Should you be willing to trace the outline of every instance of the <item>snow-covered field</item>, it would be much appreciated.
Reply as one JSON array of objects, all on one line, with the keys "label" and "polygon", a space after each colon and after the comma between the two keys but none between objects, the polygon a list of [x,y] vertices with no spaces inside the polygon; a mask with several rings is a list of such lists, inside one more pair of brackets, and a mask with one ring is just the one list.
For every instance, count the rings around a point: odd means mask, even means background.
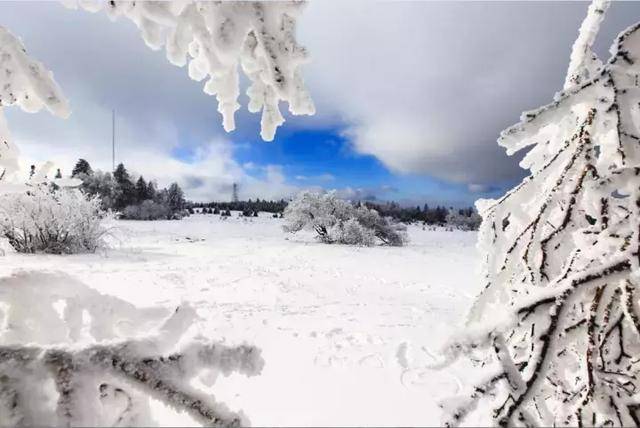
[{"label": "snow-covered field", "polygon": [[[441,423],[437,401],[456,392],[459,382],[452,373],[424,370],[448,335],[462,322],[467,309],[479,286],[476,274],[475,232],[428,230],[415,226],[409,228],[411,243],[404,248],[332,246],[316,243],[310,235],[285,235],[281,230],[282,221],[262,212],[260,218],[222,220],[216,215],[195,215],[182,221],[117,222],[111,249],[88,255],[69,256],[8,254],[0,259],[0,294],[19,284],[29,283],[35,287],[86,287],[127,301],[139,307],[159,306],[174,309],[186,301],[196,308],[201,319],[194,328],[207,337],[232,344],[247,342],[259,346],[266,363],[261,376],[248,378],[238,375],[218,379],[211,389],[217,399],[245,412],[253,425],[432,425]],[[164,426],[188,423],[184,415],[174,414],[156,405],[158,422]]]}]

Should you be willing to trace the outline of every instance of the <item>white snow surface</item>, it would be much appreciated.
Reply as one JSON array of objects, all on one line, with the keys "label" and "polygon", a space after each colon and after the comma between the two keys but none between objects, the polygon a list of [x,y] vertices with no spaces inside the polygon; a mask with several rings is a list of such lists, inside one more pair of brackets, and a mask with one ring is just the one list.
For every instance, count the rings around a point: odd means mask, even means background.
[{"label": "white snow surface", "polygon": [[[359,247],[318,244],[310,234],[285,235],[281,229],[282,221],[262,212],[260,218],[242,219],[235,216],[225,221],[214,215],[195,215],[181,221],[115,222],[111,249],[96,254],[67,256],[7,254],[0,258],[0,294],[6,294],[19,278],[56,278],[56,289],[64,288],[64,278],[68,278],[71,295],[81,282],[94,292],[119,298],[140,308],[163,307],[172,310],[185,303],[196,310],[198,318],[193,328],[207,339],[233,344],[250,343],[260,347],[266,365],[259,376],[247,377],[237,374],[218,378],[212,390],[217,400],[236,410],[242,410],[254,426],[437,425],[442,421],[438,401],[459,393],[460,382],[451,371],[434,371],[423,368],[437,360],[439,349],[462,321],[480,285],[476,277],[475,232],[423,230],[421,226],[409,226],[410,243],[405,247]],[[151,407],[160,425],[193,424],[193,420],[157,405]],[[0,325],[3,338],[19,339],[5,318]],[[73,340],[49,337],[46,341],[68,340],[74,345],[82,345],[83,335],[75,335]],[[31,287],[49,287],[48,281],[39,280],[25,285]],[[143,325],[135,325],[134,331],[145,330]],[[111,316],[118,318],[118,305]]]}]

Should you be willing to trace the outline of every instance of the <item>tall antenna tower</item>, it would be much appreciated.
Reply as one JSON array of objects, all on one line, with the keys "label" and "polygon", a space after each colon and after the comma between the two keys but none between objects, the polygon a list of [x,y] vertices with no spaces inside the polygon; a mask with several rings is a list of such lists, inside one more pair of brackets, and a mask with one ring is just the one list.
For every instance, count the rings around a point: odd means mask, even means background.
[{"label": "tall antenna tower", "polygon": [[112,109],[112,171],[115,171],[115,111],[116,110]]},{"label": "tall antenna tower", "polygon": [[238,185],[237,183],[233,183],[232,197],[232,201],[234,202],[238,202],[239,201],[238,194]]}]

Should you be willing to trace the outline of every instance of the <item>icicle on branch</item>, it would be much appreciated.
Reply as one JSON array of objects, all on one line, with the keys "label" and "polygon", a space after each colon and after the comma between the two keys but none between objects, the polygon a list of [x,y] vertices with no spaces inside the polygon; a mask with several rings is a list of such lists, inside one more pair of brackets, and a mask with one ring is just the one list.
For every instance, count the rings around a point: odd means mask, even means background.
[{"label": "icicle on branch", "polygon": [[155,50],[165,47],[167,59],[173,64],[179,66],[188,65],[189,78],[199,81],[206,79],[203,92],[216,97],[224,128],[228,132],[235,129],[235,113],[240,107],[237,100],[240,92],[238,70],[239,66],[251,82],[247,92],[249,99],[248,109],[253,113],[262,111],[261,126],[261,136],[266,141],[273,141],[277,127],[285,122],[278,105],[281,100],[287,102],[291,113],[295,115],[311,115],[315,113],[315,108],[303,82],[300,68],[308,59],[307,51],[297,43],[295,35],[296,20],[304,6],[303,1],[236,2],[154,1],[117,1],[103,2],[68,0],[63,3],[72,8],[81,7],[86,10],[94,12],[105,9],[110,18],[126,17],[137,25],[147,46]]}]

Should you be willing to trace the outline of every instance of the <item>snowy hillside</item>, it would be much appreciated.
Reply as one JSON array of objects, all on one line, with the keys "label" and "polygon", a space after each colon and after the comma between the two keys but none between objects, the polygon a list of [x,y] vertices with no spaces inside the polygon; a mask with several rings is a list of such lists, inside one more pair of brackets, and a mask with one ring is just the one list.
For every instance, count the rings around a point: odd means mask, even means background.
[{"label": "snowy hillside", "polygon": [[[112,249],[96,254],[67,256],[10,254],[0,258],[0,297],[16,286],[16,275],[24,287],[56,287],[77,290],[85,289],[116,297],[139,307],[161,306],[171,310],[186,302],[195,308],[200,319],[191,327],[193,333],[231,345],[250,342],[260,348],[266,365],[259,376],[249,377],[234,374],[218,378],[213,390],[217,400],[228,404],[232,410],[242,409],[253,425],[433,425],[442,422],[437,400],[457,393],[458,382],[451,372],[434,372],[419,368],[433,361],[440,346],[462,320],[479,286],[476,277],[476,233],[444,230],[427,231],[417,226],[409,227],[410,244],[405,247],[356,247],[319,244],[309,235],[285,235],[281,229],[282,221],[262,213],[260,218],[248,219],[195,215],[181,221],[134,222],[120,220],[113,225]],[[157,403],[152,409],[160,426],[193,422],[188,416],[172,413]],[[38,340],[63,344],[65,337],[42,337]],[[5,335],[13,327],[4,321]],[[143,325],[132,325],[131,330],[145,329]]]}]

